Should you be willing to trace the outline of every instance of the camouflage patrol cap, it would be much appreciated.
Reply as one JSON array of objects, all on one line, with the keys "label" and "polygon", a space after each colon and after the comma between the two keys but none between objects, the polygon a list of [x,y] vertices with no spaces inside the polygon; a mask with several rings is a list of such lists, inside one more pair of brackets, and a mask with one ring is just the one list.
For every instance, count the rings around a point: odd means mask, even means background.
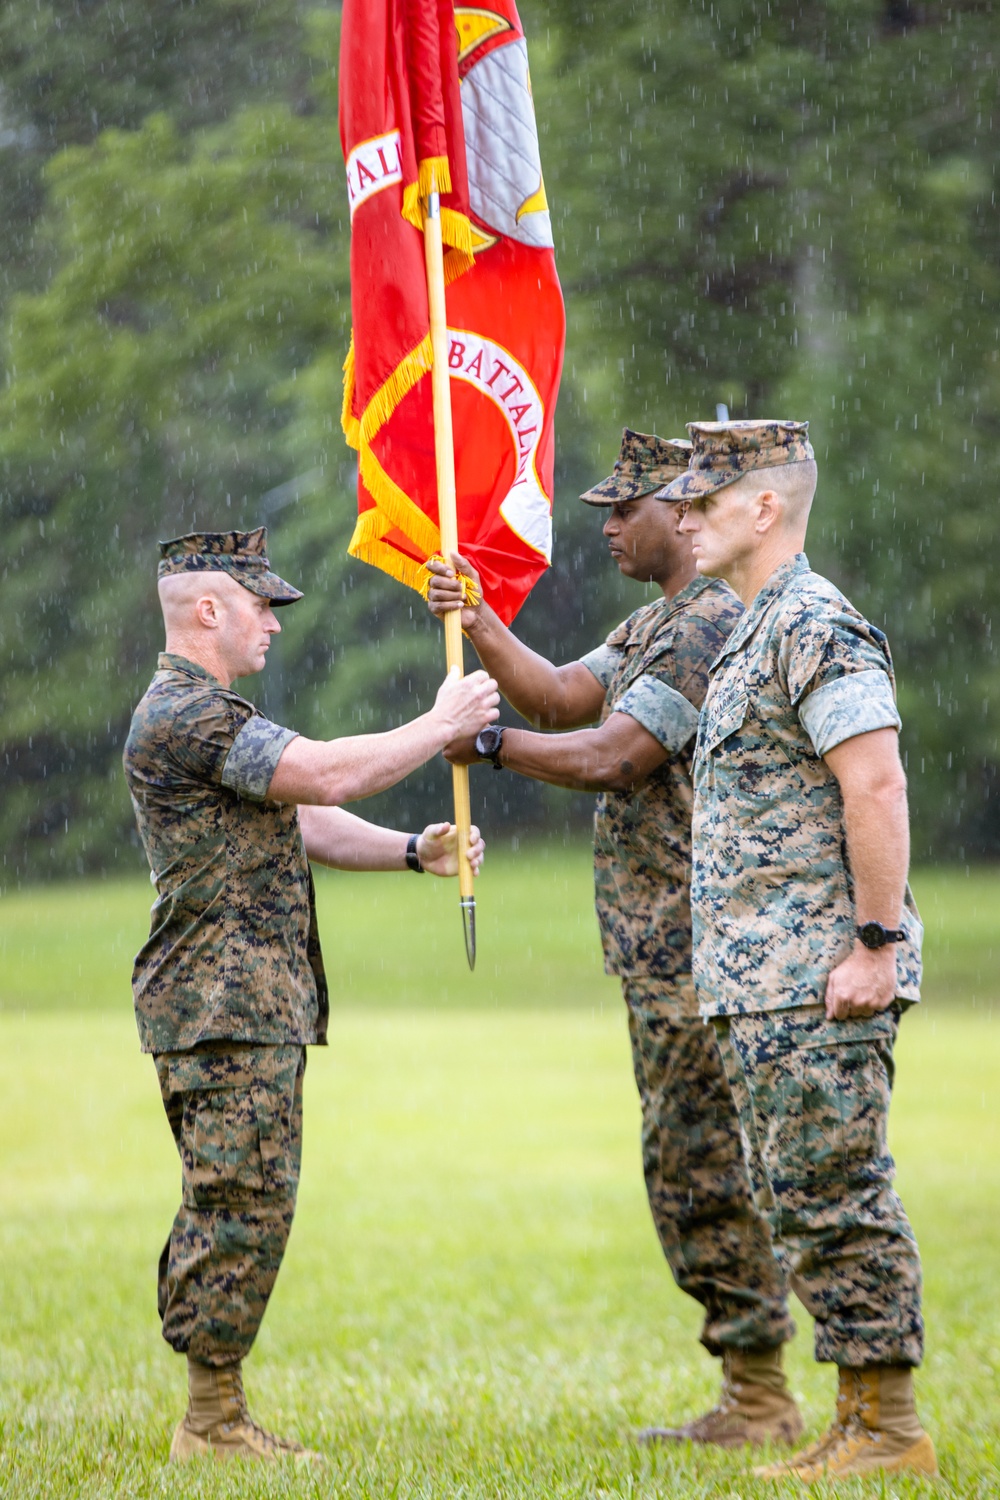
[{"label": "camouflage patrol cap", "polygon": [[685,440],[665,440],[653,434],[642,434],[624,428],[620,453],[613,474],[579,496],[583,502],[596,506],[610,506],[622,500],[635,499],[660,488],[686,469],[692,445]]},{"label": "camouflage patrol cap", "polygon": [[158,579],[186,572],[223,571],[251,592],[270,601],[274,605],[285,605],[299,600],[303,594],[272,571],[266,553],[267,534],[266,527],[261,526],[249,532],[193,533],[159,543],[161,557],[157,571]]},{"label": "camouflage patrol cap", "polygon": [[808,461],[815,457],[808,439],[808,422],[770,420],[691,423],[686,428],[692,439],[692,451],[689,466],[683,474],[675,478],[658,494],[657,498],[677,500],[690,499],[709,494],[733,483],[752,470]]}]

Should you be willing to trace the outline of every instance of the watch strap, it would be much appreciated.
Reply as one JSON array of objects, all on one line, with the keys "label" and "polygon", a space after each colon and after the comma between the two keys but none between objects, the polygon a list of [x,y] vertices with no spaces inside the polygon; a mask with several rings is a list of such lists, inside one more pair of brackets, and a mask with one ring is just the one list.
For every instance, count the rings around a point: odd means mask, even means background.
[{"label": "watch strap", "polygon": [[[864,945],[877,949],[886,945],[907,940],[905,930],[889,928],[880,923],[872,921],[867,923],[859,924],[856,929],[857,935]],[[864,932],[870,928],[877,929],[880,935],[880,942],[871,944],[865,943]]]},{"label": "watch strap", "polygon": [[418,834],[411,834],[407,842],[405,858],[408,869],[416,873],[424,874],[424,869],[420,861],[417,850]]}]

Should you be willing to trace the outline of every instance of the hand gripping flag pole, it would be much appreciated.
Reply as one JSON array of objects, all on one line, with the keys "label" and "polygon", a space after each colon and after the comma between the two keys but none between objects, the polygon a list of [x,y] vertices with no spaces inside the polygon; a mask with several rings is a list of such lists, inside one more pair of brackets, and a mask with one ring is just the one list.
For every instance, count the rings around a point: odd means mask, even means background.
[{"label": "hand gripping flag pole", "polygon": [[[424,242],[432,358],[431,372],[438,511],[442,555],[447,559],[459,548],[453,433],[447,333],[440,200],[438,192],[433,190],[425,201]],[[458,844],[458,878],[467,960],[471,971],[476,965],[476,905],[473,887],[473,874],[468,856],[471,816],[468,766],[452,766],[454,810]],[[457,668],[460,675],[465,675],[460,609],[445,615],[444,624],[447,670]]]}]

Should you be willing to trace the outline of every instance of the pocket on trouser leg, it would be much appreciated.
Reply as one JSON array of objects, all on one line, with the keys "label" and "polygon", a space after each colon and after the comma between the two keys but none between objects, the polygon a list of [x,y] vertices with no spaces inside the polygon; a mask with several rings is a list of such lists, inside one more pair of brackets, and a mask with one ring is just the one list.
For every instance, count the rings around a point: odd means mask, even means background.
[{"label": "pocket on trouser leg", "polygon": [[195,1209],[244,1206],[265,1193],[265,1184],[259,1121],[252,1088],[233,1088],[191,1092],[185,1096],[181,1143],[184,1206]]},{"label": "pocket on trouser leg", "polygon": [[817,1203],[860,1177],[883,1179],[892,1172],[886,1144],[886,1128],[889,1092],[888,1077],[876,1043],[867,1041],[806,1048],[789,1053],[772,1085],[766,1154],[776,1191],[802,1189]]},{"label": "pocket on trouser leg", "polygon": [[[285,1112],[288,1101],[285,1096],[260,1084],[254,1084],[251,1091],[257,1121],[260,1157],[265,1193],[269,1195],[294,1196],[297,1188],[299,1169],[299,1156],[294,1135],[294,1120],[290,1122]],[[292,1109],[294,1114],[296,1104],[293,1100]]]},{"label": "pocket on trouser leg", "polygon": [[279,1198],[294,1201],[297,1190],[301,1144],[301,1106],[305,1051],[297,1045],[258,1047],[214,1045],[184,1053],[162,1054],[156,1061],[165,1106],[175,1123],[175,1135],[182,1166],[182,1202],[189,1211],[231,1209],[242,1211]]}]

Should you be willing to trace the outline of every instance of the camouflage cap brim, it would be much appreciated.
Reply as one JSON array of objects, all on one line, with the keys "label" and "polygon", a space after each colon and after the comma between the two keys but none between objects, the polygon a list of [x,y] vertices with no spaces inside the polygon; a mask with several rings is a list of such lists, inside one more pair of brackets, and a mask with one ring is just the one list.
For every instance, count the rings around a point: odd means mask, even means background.
[{"label": "camouflage cap brim", "polygon": [[275,606],[291,604],[302,598],[302,592],[272,571],[266,553],[266,527],[247,533],[192,533],[159,544],[161,556],[157,571],[158,579],[186,572],[224,572],[252,593],[267,599]]},{"label": "camouflage cap brim", "polygon": [[275,606],[287,605],[299,601],[304,594],[274,572],[269,570],[262,574],[254,574],[246,572],[237,573],[229,569],[225,569],[250,591],[269,600]]},{"label": "camouflage cap brim", "polygon": [[623,500],[639,498],[656,490],[662,483],[662,475],[647,473],[637,476],[630,476],[615,474],[609,476],[578,497],[581,501],[592,506],[609,507]]},{"label": "camouflage cap brim", "polygon": [[688,468],[660,491],[657,498],[672,500],[691,500],[708,495],[730,485],[756,470],[814,461],[814,453],[808,438],[808,422],[767,419],[709,423],[689,423],[687,429],[692,439],[692,453]]},{"label": "camouflage cap brim", "polygon": [[627,428],[623,432],[621,450],[613,473],[580,495],[580,500],[590,505],[608,507],[623,501],[640,498],[657,491],[687,466],[692,444],[682,439],[663,439],[654,434],[642,434]]},{"label": "camouflage cap brim", "polygon": [[744,477],[750,469],[732,470],[704,471],[698,472],[690,469],[675,478],[667,485],[657,492],[656,499],[678,501],[712,493],[731,484]]}]

